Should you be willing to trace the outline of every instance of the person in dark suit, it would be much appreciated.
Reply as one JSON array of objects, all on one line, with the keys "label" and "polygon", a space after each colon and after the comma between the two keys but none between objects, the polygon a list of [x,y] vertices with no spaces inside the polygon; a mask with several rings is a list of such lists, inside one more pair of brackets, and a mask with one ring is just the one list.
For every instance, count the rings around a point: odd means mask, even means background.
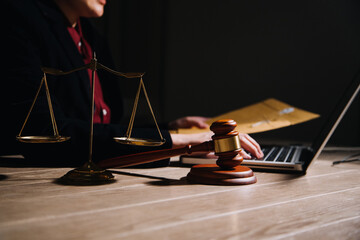
[{"label": "person in dark suit", "polygon": [[[96,32],[87,18],[102,17],[106,0],[6,0],[4,4],[7,14],[6,21],[10,24],[6,25],[4,33],[5,47],[3,51],[4,69],[1,91],[1,107],[6,115],[2,116],[0,126],[2,134],[3,150],[13,150],[34,161],[51,161],[78,165],[86,161],[88,152],[89,124],[91,105],[90,99],[91,79],[89,69],[62,76],[47,76],[53,108],[60,134],[72,137],[69,141],[53,144],[25,144],[14,141],[34,98],[35,93],[40,84],[43,74],[40,67],[48,67],[67,71],[82,66],[90,61],[93,52],[96,52],[97,60],[104,65],[114,69],[109,49],[104,39]],[[96,75],[95,82],[94,144],[93,157],[95,161],[111,157],[145,151],[156,150],[151,147],[140,147],[118,144],[113,140],[113,136],[124,136],[127,128],[119,124],[123,110],[121,94],[117,79],[105,71],[98,70]],[[32,112],[27,125],[24,130],[23,135],[52,135],[52,127],[45,92],[42,91]],[[179,134],[170,134],[168,130],[162,128],[162,134],[167,142],[157,149],[182,146],[188,144],[196,144],[210,139],[211,133],[183,135]],[[174,128],[196,126],[202,128],[207,127],[205,117],[186,117],[174,121],[168,124]],[[261,157],[261,148],[249,135],[242,134],[242,146],[256,156]],[[133,130],[132,136],[151,139],[158,138],[157,129],[137,128]],[[153,163],[152,166],[164,166],[168,164],[168,160]]]}]

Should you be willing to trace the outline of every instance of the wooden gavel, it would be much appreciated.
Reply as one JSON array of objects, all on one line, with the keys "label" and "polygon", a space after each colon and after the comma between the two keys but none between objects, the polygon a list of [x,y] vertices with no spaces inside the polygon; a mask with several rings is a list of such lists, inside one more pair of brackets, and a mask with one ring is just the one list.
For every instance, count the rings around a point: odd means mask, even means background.
[{"label": "wooden gavel", "polygon": [[214,132],[214,134],[211,141],[207,141],[193,146],[189,145],[180,148],[166,149],[159,150],[140,153],[117,157],[112,158],[100,161],[98,164],[99,167],[104,168],[125,167],[137,165],[156,161],[180,155],[191,154],[197,152],[209,152],[214,151],[218,159],[216,163],[221,169],[232,169],[242,163],[243,159],[238,153],[241,151],[239,136],[238,132],[234,130],[237,125],[234,120],[227,119],[223,120],[219,120],[215,122],[210,126],[210,130]]}]

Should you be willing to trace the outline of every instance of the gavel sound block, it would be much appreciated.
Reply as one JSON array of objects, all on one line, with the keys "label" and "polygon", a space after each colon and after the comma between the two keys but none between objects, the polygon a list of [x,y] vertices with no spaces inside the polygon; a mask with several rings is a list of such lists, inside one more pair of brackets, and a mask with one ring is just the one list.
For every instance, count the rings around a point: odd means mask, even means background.
[{"label": "gavel sound block", "polygon": [[218,156],[217,164],[202,164],[193,166],[187,176],[187,180],[192,183],[199,183],[217,185],[240,185],[256,183],[257,179],[250,168],[240,165],[243,159],[239,154],[241,150],[238,132],[234,130],[237,125],[234,120],[227,119],[214,122],[209,129],[215,133],[212,137],[212,141],[208,141],[194,146],[188,145],[182,148],[166,149],[141,153],[123,156],[100,161],[98,165],[103,168],[120,167],[126,167],[150,162],[185,154],[191,154],[195,152],[209,152],[214,151],[216,156]]},{"label": "gavel sound block", "polygon": [[237,124],[232,120],[220,120],[213,123],[210,128],[215,134],[212,136],[215,154],[218,158],[215,164],[202,164],[193,166],[187,176],[188,182],[220,185],[242,185],[256,183],[257,179],[250,168],[240,165],[243,160],[243,157],[239,155],[241,150],[239,136],[238,132],[234,130]]}]

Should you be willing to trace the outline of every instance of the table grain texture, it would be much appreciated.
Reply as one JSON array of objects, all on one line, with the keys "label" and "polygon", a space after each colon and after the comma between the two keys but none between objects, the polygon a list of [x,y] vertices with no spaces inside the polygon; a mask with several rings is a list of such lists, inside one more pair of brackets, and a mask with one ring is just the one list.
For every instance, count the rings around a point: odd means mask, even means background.
[{"label": "table grain texture", "polygon": [[360,162],[345,163],[332,166],[332,162],[352,154],[354,150],[325,150],[310,168],[306,175],[299,175],[279,173],[255,172],[258,180],[256,184],[241,186],[217,186],[186,183],[185,177],[189,171],[189,167],[180,166],[176,158],[172,159],[171,166],[164,168],[143,169],[139,168],[111,169],[117,181],[111,184],[94,186],[69,186],[57,184],[56,180],[73,168],[28,167],[4,164],[0,157],[0,239],[175,239],[323,239],[360,239]]}]

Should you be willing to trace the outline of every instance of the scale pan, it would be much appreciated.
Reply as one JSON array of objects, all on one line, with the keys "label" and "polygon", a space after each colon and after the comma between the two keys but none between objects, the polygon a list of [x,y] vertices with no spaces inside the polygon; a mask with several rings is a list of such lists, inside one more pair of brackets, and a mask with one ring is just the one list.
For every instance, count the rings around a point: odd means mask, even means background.
[{"label": "scale pan", "polygon": [[58,136],[17,136],[16,139],[21,142],[28,143],[57,143],[66,141],[70,139],[70,137]]},{"label": "scale pan", "polygon": [[113,139],[117,142],[123,144],[131,145],[144,146],[160,146],[164,144],[165,143],[165,139],[162,141],[154,140],[150,139],[136,138],[118,137],[114,137]]}]

